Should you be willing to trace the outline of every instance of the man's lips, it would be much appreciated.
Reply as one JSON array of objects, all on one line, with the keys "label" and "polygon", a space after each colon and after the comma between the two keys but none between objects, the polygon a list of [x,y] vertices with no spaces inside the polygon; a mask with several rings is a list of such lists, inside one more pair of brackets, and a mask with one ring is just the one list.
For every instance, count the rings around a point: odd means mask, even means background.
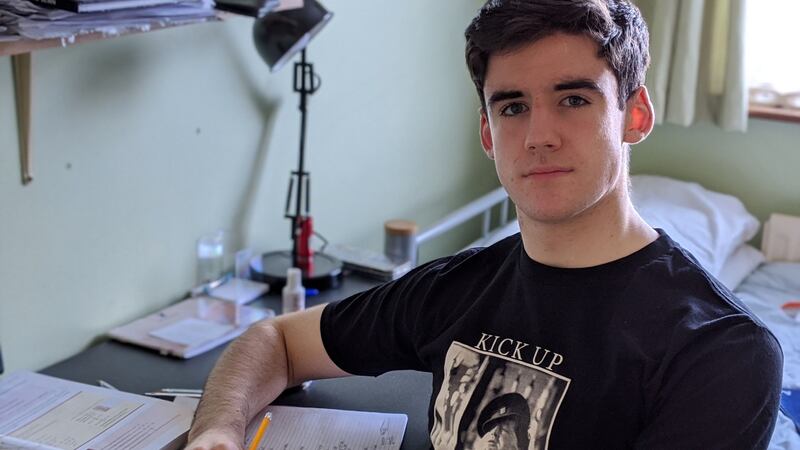
[{"label": "man's lips", "polygon": [[525,177],[534,177],[538,178],[543,177],[556,176],[571,173],[573,169],[561,167],[539,167],[528,172],[523,175]]}]

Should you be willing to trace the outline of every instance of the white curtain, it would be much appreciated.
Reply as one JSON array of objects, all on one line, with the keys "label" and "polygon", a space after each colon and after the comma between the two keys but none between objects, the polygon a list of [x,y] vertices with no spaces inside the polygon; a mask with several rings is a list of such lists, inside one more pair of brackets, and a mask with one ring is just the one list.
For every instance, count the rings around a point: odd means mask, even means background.
[{"label": "white curtain", "polygon": [[700,120],[711,120],[725,130],[745,131],[747,122],[748,102],[745,72],[745,20],[746,0],[636,0],[636,4],[640,7],[650,30],[651,64],[646,81],[656,112],[656,123],[668,123],[689,126]]}]

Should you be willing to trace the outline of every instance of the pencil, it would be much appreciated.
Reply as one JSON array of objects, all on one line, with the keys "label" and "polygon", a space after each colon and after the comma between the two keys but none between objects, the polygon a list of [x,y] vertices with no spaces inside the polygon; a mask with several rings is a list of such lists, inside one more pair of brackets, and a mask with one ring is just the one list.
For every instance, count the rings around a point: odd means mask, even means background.
[{"label": "pencil", "polygon": [[265,431],[269,425],[271,421],[272,416],[271,412],[267,412],[264,417],[249,447],[249,450],[256,450],[258,447],[263,437]]}]

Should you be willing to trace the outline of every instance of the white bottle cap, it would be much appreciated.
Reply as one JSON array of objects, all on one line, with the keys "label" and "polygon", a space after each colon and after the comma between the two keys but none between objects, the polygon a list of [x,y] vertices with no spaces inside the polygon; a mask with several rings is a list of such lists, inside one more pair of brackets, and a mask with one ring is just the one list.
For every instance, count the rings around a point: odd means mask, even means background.
[{"label": "white bottle cap", "polygon": [[302,288],[301,279],[302,281],[302,271],[298,268],[287,268],[287,281],[286,285],[292,289],[298,289]]}]

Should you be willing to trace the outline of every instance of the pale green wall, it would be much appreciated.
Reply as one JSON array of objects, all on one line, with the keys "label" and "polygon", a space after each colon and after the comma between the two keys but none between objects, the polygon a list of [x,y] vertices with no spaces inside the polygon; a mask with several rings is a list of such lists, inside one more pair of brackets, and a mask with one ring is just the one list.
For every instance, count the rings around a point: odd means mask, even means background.
[{"label": "pale green wall", "polygon": [[[262,250],[288,247],[287,222],[281,217],[288,174],[296,164],[299,122],[296,94],[291,92],[291,68],[271,76],[250,43],[251,20],[240,18],[221,23],[199,25],[38,52],[33,54],[33,184],[23,188],[20,184],[10,59],[0,57],[0,342],[8,369],[37,369],[75,353],[104,331],[175,301],[195,281],[194,242],[199,235],[222,227],[233,231],[236,241]],[[324,82],[310,101],[308,164],[313,176],[312,209],[317,228],[332,241],[382,249],[382,221],[395,216],[417,220],[423,226],[496,185],[492,165],[481,153],[477,138],[477,102],[463,63],[463,30],[479,3],[420,0],[406,2],[328,0],[324,3],[337,15],[312,44],[308,54]],[[462,236],[431,246],[430,254],[458,248],[468,237]]]},{"label": "pale green wall", "polygon": [[699,182],[710,189],[731,194],[741,199],[747,208],[763,222],[773,211],[800,216],[800,124],[751,119],[746,133],[726,132],[713,125],[705,123],[686,128],[672,125],[658,125],[647,140],[633,148],[631,167],[632,173],[648,173],[666,175],[681,179]]}]

